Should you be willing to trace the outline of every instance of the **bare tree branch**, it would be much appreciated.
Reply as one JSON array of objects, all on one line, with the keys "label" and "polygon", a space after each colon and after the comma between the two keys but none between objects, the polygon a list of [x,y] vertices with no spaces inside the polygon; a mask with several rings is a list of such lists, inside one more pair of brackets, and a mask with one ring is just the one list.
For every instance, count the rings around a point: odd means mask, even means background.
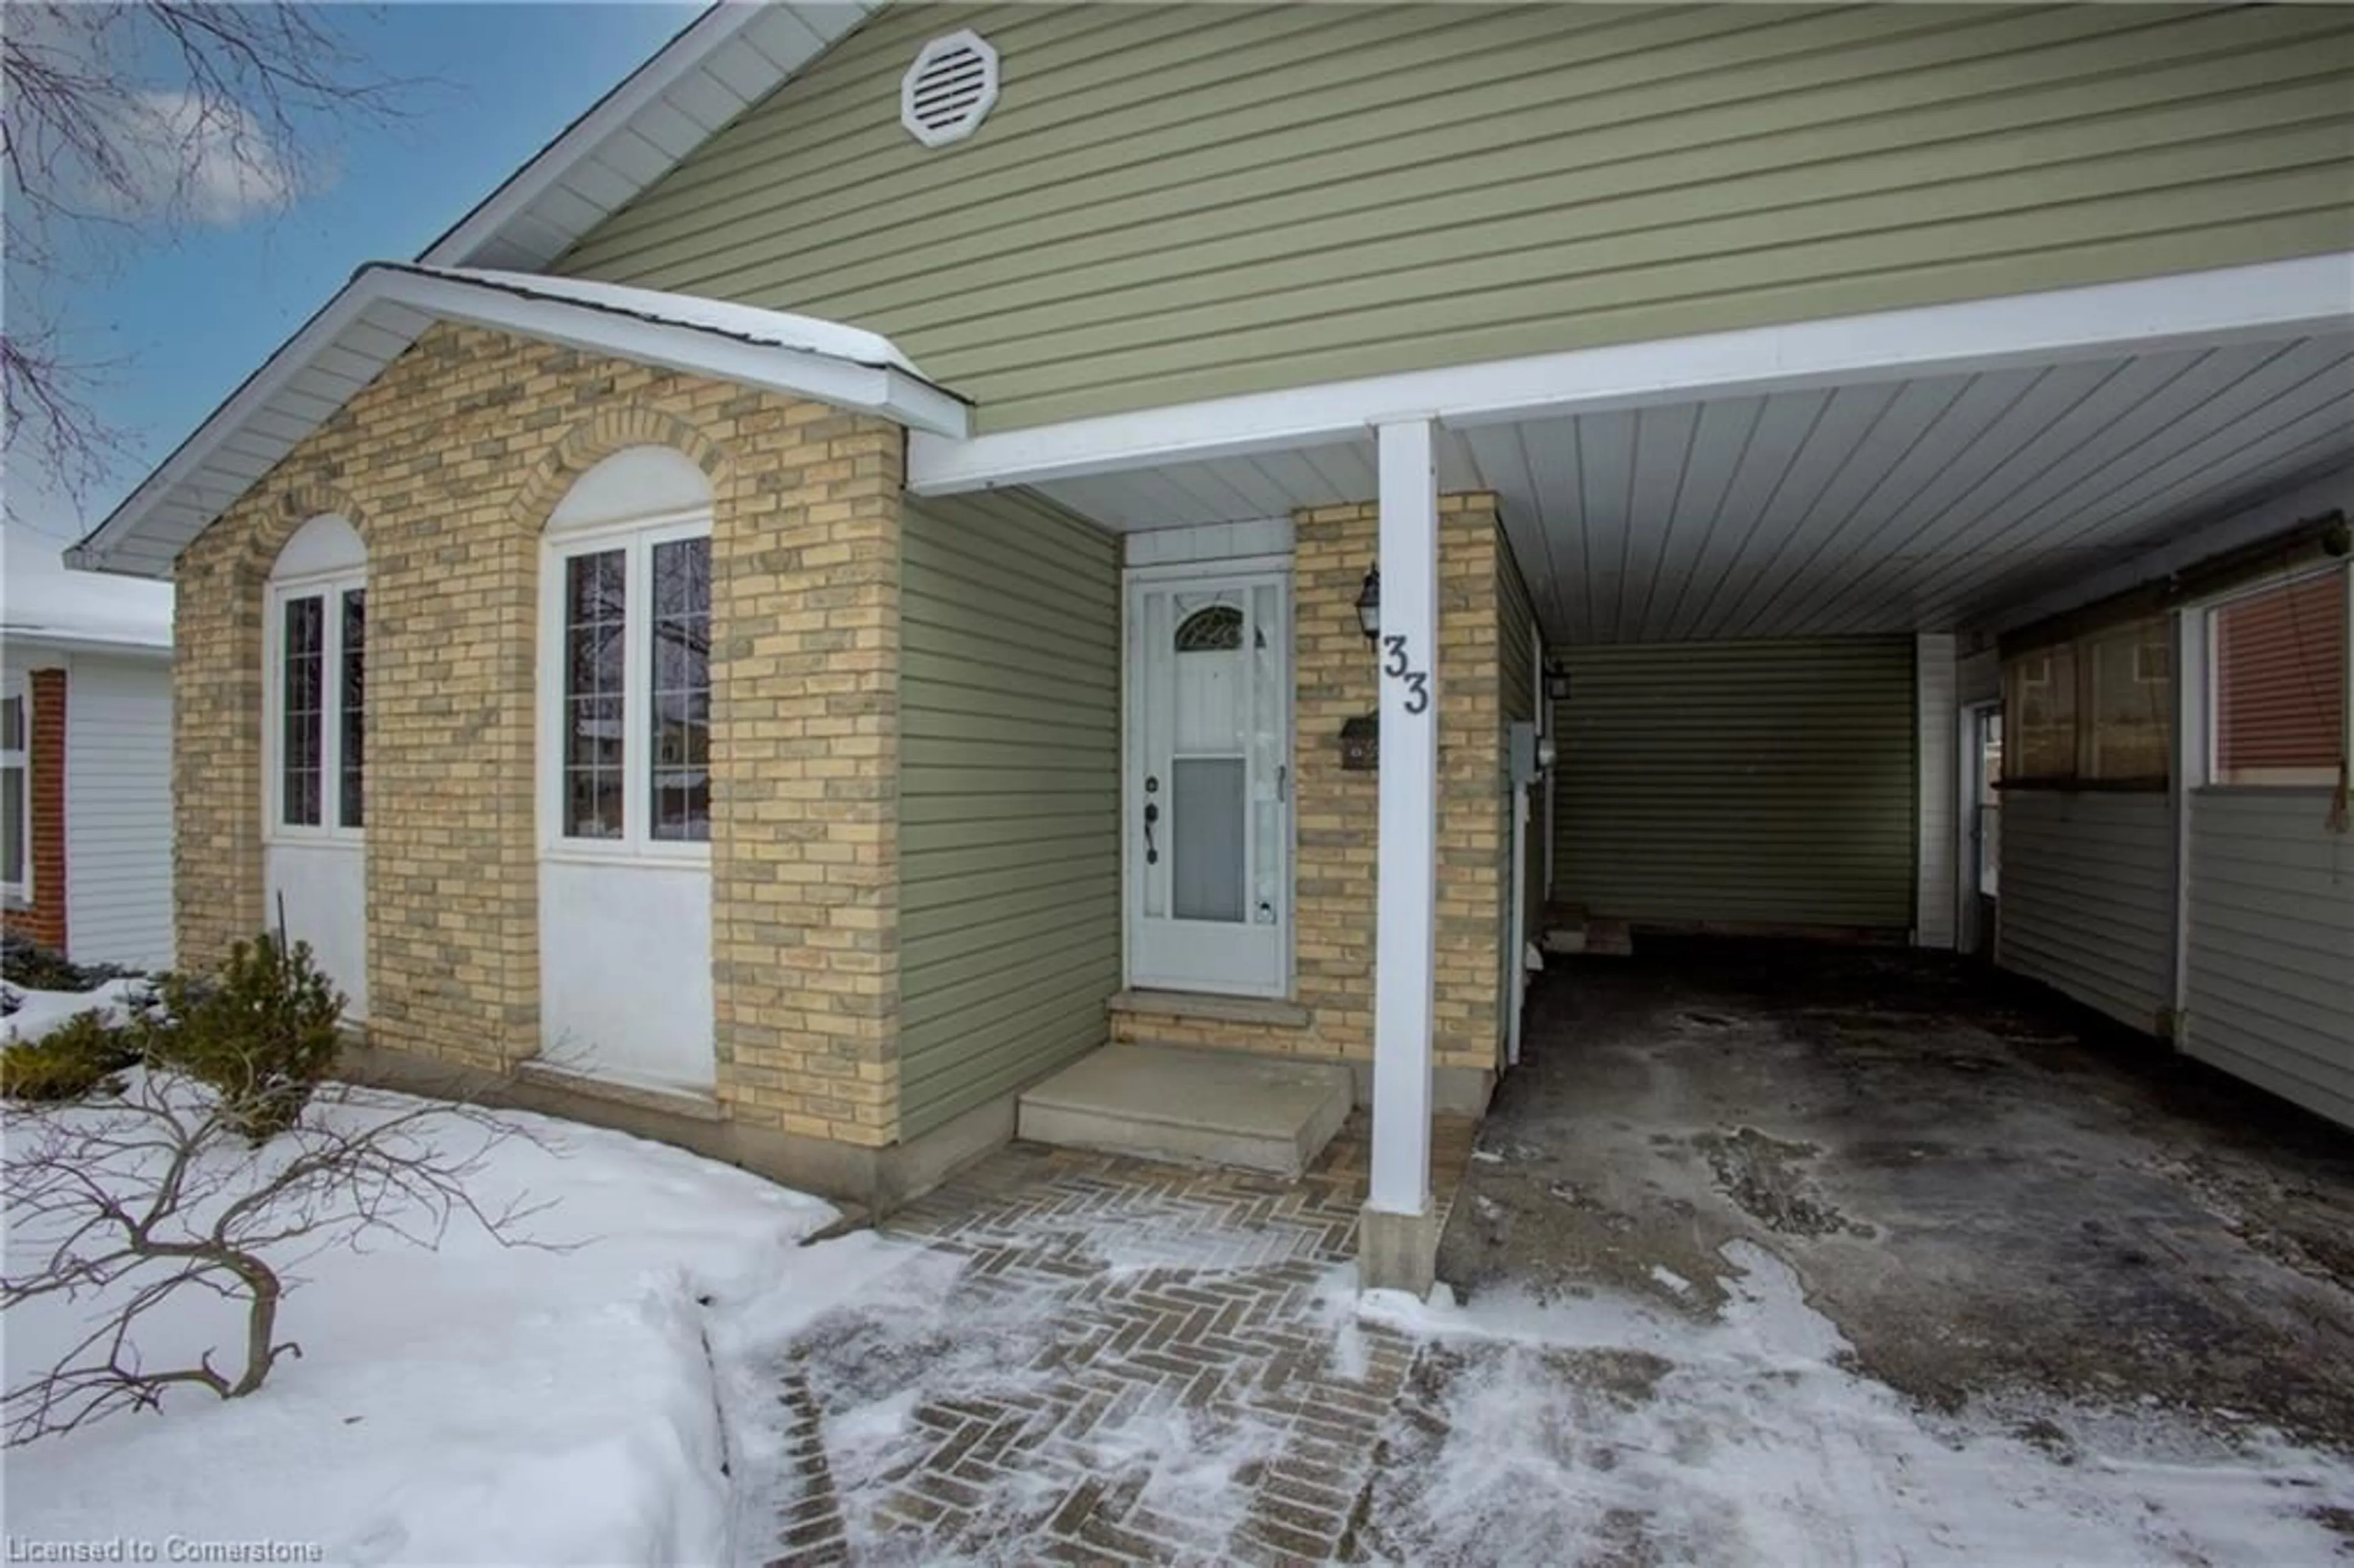
[{"label": "bare tree branch", "polygon": [[189,4],[185,0],[111,0],[101,5],[11,0],[0,9],[0,173],[6,184],[0,233],[9,269],[6,322],[0,325],[0,380],[8,459],[34,463],[78,503],[112,473],[124,442],[96,416],[93,391],[105,362],[66,344],[55,290],[71,281],[110,273],[133,247],[196,227],[270,217],[332,178],[337,131],[398,122],[419,82],[374,70],[347,30],[375,8],[294,5]]},{"label": "bare tree branch", "polygon": [[[277,1338],[281,1305],[300,1282],[289,1270],[331,1248],[363,1249],[376,1237],[434,1250],[462,1222],[504,1245],[564,1250],[564,1245],[525,1235],[520,1227],[550,1205],[518,1196],[492,1206],[472,1186],[504,1143],[542,1141],[532,1126],[470,1104],[425,1101],[343,1084],[322,1086],[292,1126],[258,1149],[222,1098],[179,1075],[149,1065],[111,1102],[11,1106],[5,1111],[5,1159],[0,1187],[17,1248],[37,1261],[0,1280],[0,1313],[50,1296],[96,1306],[94,1325],[48,1369],[5,1393],[7,1443],[15,1445],[122,1409],[154,1408],[171,1388],[196,1384],[224,1399],[249,1394],[298,1344]],[[151,1369],[142,1361],[136,1331],[147,1316],[190,1291],[209,1291],[244,1308],[244,1342],[226,1369],[208,1348],[194,1366]]]}]

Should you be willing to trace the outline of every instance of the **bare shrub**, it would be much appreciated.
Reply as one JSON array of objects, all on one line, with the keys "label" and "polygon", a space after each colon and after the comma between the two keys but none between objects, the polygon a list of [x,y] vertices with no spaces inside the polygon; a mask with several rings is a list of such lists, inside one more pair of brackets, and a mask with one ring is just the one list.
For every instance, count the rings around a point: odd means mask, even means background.
[{"label": "bare shrub", "polygon": [[[516,1234],[518,1224],[546,1205],[518,1201],[487,1209],[469,1188],[497,1148],[514,1139],[539,1141],[530,1128],[483,1108],[331,1084],[307,1093],[289,1123],[260,1147],[231,1100],[185,1075],[153,1066],[131,1075],[116,1100],[6,1107],[4,1201],[9,1216],[11,1265],[0,1286],[0,1313],[48,1296],[89,1301],[98,1308],[91,1329],[48,1369],[5,1393],[6,1440],[12,1446],[123,1408],[155,1408],[169,1389],[191,1383],[228,1400],[254,1393],[282,1357],[301,1354],[298,1343],[278,1337],[281,1305],[297,1280],[288,1272],[323,1251],[383,1239],[435,1249],[455,1224],[475,1225],[504,1245],[542,1245]],[[167,1303],[208,1291],[243,1307],[242,1343],[205,1349],[192,1366],[149,1367],[139,1351],[135,1330]]]}]

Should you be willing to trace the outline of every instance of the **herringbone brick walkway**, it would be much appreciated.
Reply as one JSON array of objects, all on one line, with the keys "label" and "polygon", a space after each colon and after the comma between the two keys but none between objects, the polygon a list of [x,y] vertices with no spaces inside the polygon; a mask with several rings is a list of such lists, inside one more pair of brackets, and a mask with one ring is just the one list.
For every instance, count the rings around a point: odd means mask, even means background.
[{"label": "herringbone brick walkway", "polygon": [[[913,1255],[863,1301],[815,1322],[788,1351],[779,1398],[790,1466],[771,1563],[1311,1563],[1342,1558],[1373,1467],[1379,1428],[1414,1360],[1411,1340],[1353,1319],[1348,1260],[1365,1184],[1365,1130],[1359,1118],[1299,1181],[1022,1145],[1008,1148],[896,1216],[883,1229]],[[1469,1159],[1472,1125],[1442,1122],[1432,1163],[1444,1205]]]}]

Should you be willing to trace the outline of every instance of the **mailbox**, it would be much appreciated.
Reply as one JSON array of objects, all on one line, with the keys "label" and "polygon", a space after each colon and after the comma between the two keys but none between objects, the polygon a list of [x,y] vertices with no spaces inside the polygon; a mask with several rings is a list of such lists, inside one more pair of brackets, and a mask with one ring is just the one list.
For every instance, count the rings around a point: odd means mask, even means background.
[{"label": "mailbox", "polygon": [[1380,725],[1378,714],[1365,714],[1351,718],[1345,722],[1340,734],[1342,769],[1347,770],[1378,770]]}]

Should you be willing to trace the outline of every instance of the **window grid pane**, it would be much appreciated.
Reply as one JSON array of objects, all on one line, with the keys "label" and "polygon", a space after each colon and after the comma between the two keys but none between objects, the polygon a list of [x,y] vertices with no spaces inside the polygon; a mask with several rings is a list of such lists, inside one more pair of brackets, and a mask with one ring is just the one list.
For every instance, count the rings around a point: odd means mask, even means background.
[{"label": "window grid pane", "polygon": [[2006,673],[2006,723],[2016,741],[2011,772],[2017,779],[2039,780],[2073,779],[2078,774],[2076,667],[2073,646],[2062,643],[2013,661]]},{"label": "window grid pane", "polygon": [[2088,648],[2092,707],[2083,726],[2088,742],[2087,777],[2104,780],[2162,780],[2169,775],[2173,697],[2166,620],[2157,619],[2094,640]]},{"label": "window grid pane", "polygon": [[0,769],[0,883],[20,887],[26,880],[27,853],[27,837],[26,768],[13,763]]},{"label": "window grid pane", "polygon": [[567,837],[617,839],[623,835],[623,791],[624,701],[627,568],[625,552],[618,549],[570,556],[566,563],[564,658],[565,669],[562,832]]},{"label": "window grid pane", "polygon": [[709,696],[710,551],[707,536],[661,543],[652,547],[652,622],[649,756],[652,838],[674,842],[707,842],[709,835]]},{"label": "window grid pane", "polygon": [[284,606],[281,779],[281,821],[290,826],[318,826],[322,822],[324,701],[324,599],[319,595],[287,599]]},{"label": "window grid pane", "polygon": [[0,752],[22,752],[25,748],[24,702],[20,696],[0,697]]},{"label": "window grid pane", "polygon": [[365,677],[366,589],[348,589],[342,596],[342,676],[340,686],[339,822],[344,828],[363,828],[365,818],[364,786],[365,730],[366,726]]}]

